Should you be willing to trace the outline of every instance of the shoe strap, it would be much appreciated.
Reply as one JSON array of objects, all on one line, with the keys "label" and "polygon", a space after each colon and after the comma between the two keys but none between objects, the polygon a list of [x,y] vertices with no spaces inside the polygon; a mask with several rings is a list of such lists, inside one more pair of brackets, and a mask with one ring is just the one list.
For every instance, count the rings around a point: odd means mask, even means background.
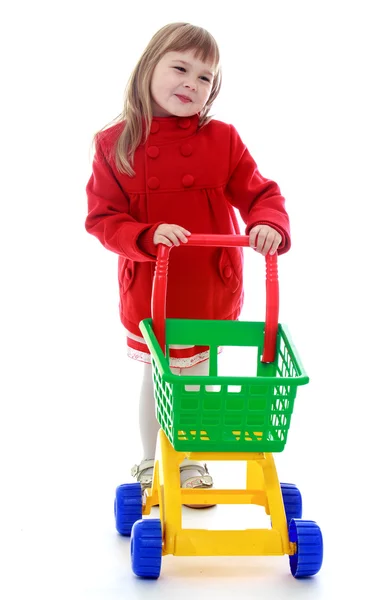
[{"label": "shoe strap", "polygon": [[191,477],[184,482],[182,486],[184,488],[209,488],[213,486],[213,480],[211,476],[207,475],[206,476],[200,477]]},{"label": "shoe strap", "polygon": [[196,470],[202,476],[209,475],[208,469],[206,464],[202,465],[196,462],[186,461],[186,463],[180,465],[180,471],[181,473],[187,470],[192,470],[192,471]]},{"label": "shoe strap", "polygon": [[154,468],[154,460],[152,459],[145,459],[138,465],[134,465],[131,470],[131,474],[133,477],[137,477],[138,481],[143,471],[150,468]]}]

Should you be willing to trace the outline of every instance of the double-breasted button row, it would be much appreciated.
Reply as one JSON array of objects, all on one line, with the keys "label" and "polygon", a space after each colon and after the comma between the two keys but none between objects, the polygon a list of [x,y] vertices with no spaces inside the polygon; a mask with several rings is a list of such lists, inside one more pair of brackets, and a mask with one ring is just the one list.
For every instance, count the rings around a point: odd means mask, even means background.
[{"label": "double-breasted button row", "polygon": [[[189,128],[191,124],[191,120],[188,118],[181,118],[177,121],[178,125],[181,129],[187,129]],[[151,125],[150,132],[152,134],[157,134],[160,129],[160,123],[157,121],[153,121]]]},{"label": "double-breasted button row", "polygon": [[[157,146],[152,145],[147,147],[146,151],[147,155],[151,158],[154,159],[158,158],[159,154],[160,154],[160,150],[158,146]],[[192,147],[189,143],[185,143],[180,146],[180,152],[184,157],[188,157],[192,155]]]},{"label": "double-breasted button row", "polygon": [[[193,185],[195,180],[194,176],[190,174],[187,174],[182,177],[182,182],[183,186],[187,188],[192,186]],[[153,190],[158,189],[160,186],[160,182],[158,178],[154,176],[148,179],[148,187]]]}]

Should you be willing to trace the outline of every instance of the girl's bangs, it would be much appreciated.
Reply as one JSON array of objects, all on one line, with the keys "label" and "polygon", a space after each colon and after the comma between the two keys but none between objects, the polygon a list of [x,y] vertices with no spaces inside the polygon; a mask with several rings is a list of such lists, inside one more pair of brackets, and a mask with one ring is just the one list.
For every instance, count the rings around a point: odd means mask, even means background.
[{"label": "girl's bangs", "polygon": [[203,62],[210,62],[217,70],[219,63],[219,51],[216,42],[208,32],[196,30],[193,32],[187,32],[186,35],[181,35],[166,51],[182,51],[195,50],[195,57],[200,59]]}]

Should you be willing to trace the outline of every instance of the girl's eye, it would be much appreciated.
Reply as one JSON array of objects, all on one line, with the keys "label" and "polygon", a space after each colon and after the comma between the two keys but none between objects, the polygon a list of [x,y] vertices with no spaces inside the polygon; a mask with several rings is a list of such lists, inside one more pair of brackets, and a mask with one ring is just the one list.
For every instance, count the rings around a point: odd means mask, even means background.
[{"label": "girl's eye", "polygon": [[[185,73],[186,71],[187,70],[183,67],[179,66],[175,66],[174,69],[176,69],[181,72]],[[209,83],[210,83],[210,79],[209,78],[205,76],[201,76],[200,79],[201,79]]]}]

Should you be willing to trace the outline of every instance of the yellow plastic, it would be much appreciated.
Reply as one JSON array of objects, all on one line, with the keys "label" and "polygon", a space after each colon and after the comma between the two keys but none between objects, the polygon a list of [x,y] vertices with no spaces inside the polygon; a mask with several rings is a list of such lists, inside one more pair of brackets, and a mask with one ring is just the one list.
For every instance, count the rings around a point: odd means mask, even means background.
[{"label": "yellow plastic", "polygon": [[[175,450],[161,429],[158,436],[152,489],[146,490],[146,501],[143,511],[144,516],[150,514],[152,506],[159,504],[160,516],[162,527],[163,543],[162,554],[182,556],[215,556],[292,555],[296,553],[296,544],[289,542],[286,518],[281,490],[272,454],[260,452],[252,453],[238,453],[214,452],[210,453],[180,452]],[[182,529],[182,504],[253,504],[263,506],[271,518],[271,529],[221,530]],[[179,467],[184,458],[201,461],[214,460],[220,461],[239,460],[246,462],[246,490],[190,489],[181,489]]]}]

